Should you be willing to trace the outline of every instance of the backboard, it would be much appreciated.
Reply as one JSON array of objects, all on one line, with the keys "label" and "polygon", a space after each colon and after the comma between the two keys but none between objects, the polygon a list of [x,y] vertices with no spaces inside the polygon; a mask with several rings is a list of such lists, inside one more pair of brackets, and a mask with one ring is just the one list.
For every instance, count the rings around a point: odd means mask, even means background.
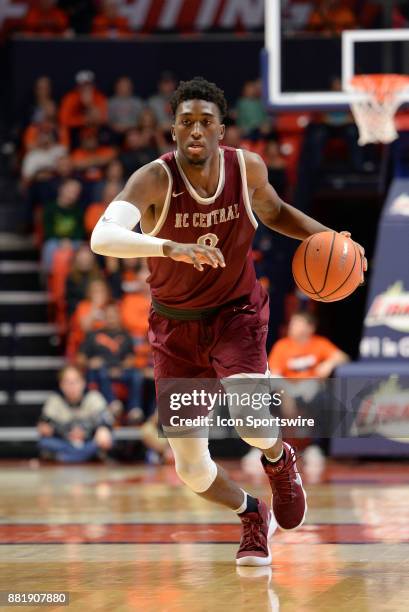
[{"label": "backboard", "polygon": [[[389,28],[365,30],[361,29],[343,31],[339,37],[323,37],[306,33],[293,36],[285,36],[282,15],[283,4],[288,0],[265,0],[265,52],[263,58],[263,70],[264,92],[269,107],[280,109],[337,108],[346,108],[356,94],[347,91],[348,84],[354,75],[365,73],[397,73],[409,74],[409,28],[393,29]],[[332,90],[329,77],[339,79],[342,84],[338,91]],[[402,102],[409,101],[402,96]]]}]

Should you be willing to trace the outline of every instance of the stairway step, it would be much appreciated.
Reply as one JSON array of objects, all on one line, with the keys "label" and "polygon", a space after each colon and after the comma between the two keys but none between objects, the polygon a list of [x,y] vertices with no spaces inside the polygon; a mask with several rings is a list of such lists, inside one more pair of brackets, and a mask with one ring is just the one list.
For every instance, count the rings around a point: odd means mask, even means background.
[{"label": "stairway step", "polygon": [[0,270],[0,285],[3,291],[40,291],[41,289],[39,274],[31,272],[9,273],[5,273]]},{"label": "stairway step", "polygon": [[48,315],[48,303],[49,297],[47,293],[39,291],[0,291],[0,320],[7,322],[42,322],[47,321]]},{"label": "stairway step", "polygon": [[16,389],[21,390],[31,389],[35,390],[50,389],[55,389],[57,372],[66,363],[64,358],[60,357],[30,356],[17,356],[15,357],[0,357],[0,388],[9,391]]}]

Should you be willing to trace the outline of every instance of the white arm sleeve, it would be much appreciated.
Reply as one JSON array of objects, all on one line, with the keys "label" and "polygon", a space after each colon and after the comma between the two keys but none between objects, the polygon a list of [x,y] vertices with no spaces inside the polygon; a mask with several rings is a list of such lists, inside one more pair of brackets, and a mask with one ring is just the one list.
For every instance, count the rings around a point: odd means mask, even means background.
[{"label": "white arm sleeve", "polygon": [[93,230],[90,243],[92,251],[101,255],[122,258],[144,257],[165,256],[163,252],[163,245],[167,240],[146,235],[132,231],[139,221],[141,217],[139,209],[132,204],[126,201],[113,201],[109,205]]}]

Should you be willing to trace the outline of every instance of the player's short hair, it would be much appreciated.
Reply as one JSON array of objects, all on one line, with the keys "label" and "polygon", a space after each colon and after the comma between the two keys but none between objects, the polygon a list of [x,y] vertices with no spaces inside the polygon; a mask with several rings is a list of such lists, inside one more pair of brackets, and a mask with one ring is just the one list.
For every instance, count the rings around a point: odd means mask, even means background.
[{"label": "player's short hair", "polygon": [[178,105],[182,102],[195,99],[204,100],[214,103],[219,108],[221,121],[227,115],[227,102],[223,90],[217,87],[215,83],[210,82],[200,76],[197,76],[188,81],[181,81],[178,87],[173,94],[170,102],[173,113],[175,116]]}]

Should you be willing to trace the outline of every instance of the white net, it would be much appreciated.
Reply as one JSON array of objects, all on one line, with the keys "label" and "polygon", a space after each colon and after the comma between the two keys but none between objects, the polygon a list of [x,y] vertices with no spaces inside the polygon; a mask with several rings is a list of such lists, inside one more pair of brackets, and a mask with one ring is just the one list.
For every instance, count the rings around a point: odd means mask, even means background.
[{"label": "white net", "polygon": [[359,131],[359,138],[358,142],[361,146],[371,143],[390,143],[398,137],[394,119],[396,111],[402,102],[403,94],[409,94],[409,77],[402,75],[386,75],[360,75],[353,78],[350,85],[349,90],[359,95],[351,102],[351,109]]}]

